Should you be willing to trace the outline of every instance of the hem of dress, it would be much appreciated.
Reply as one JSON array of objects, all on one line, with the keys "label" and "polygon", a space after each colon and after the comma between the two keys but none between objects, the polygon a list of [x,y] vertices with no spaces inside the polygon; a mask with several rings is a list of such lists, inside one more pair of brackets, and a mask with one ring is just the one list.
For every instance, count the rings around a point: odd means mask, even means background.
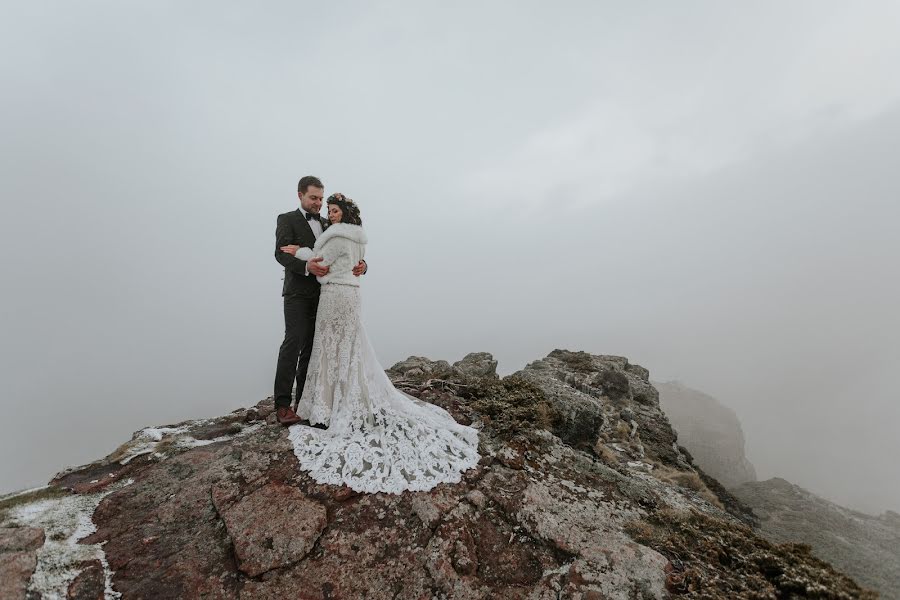
[{"label": "hem of dress", "polygon": [[[406,484],[409,486],[399,491],[384,489],[377,486],[368,487],[354,485],[355,481],[347,481],[346,479],[323,476],[321,472],[304,465],[303,459],[297,449],[293,437],[289,435],[289,440],[292,446],[292,450],[300,465],[301,470],[306,473],[318,484],[326,485],[345,486],[358,493],[382,493],[396,495],[400,495],[405,492],[422,492],[429,491],[442,484],[458,484],[462,479],[464,474],[478,465],[482,457],[476,450],[472,456],[458,464],[458,469],[453,474],[442,479],[421,484],[413,482]],[[467,440],[477,448],[478,441],[474,440]],[[303,424],[296,424],[289,429],[299,426]],[[476,430],[475,435],[479,435]]]},{"label": "hem of dress", "polygon": [[401,495],[406,492],[425,492],[430,491],[442,484],[447,484],[454,485],[461,482],[465,473],[477,466],[481,458],[479,454],[471,463],[463,463],[463,467],[458,471],[454,477],[419,485],[412,484],[404,489],[399,491],[376,488],[368,488],[354,485],[350,482],[343,480],[337,482],[333,481],[326,477],[321,477],[318,473],[303,467],[301,462],[301,469],[311,477],[317,484],[326,485],[345,486],[358,493],[381,493],[395,495]]}]

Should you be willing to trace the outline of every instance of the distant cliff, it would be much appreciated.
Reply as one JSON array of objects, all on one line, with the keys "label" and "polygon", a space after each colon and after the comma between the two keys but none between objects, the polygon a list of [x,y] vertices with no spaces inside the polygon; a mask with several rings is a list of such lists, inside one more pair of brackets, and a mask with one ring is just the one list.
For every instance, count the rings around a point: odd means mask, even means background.
[{"label": "distant cliff", "polygon": [[880,516],[871,516],[839,506],[783,479],[774,478],[766,481],[746,483],[734,489],[734,493],[752,508],[759,517],[761,531],[766,538],[778,543],[789,541],[801,541],[810,545],[816,555],[832,563],[856,578],[863,584],[880,591],[884,600],[900,600],[900,514],[890,511]]},{"label": "distant cliff", "polygon": [[815,555],[834,564],[866,585],[881,592],[884,600],[900,600],[900,515],[890,512],[878,517],[863,514],[834,504],[782,479],[776,478],[757,483],[755,470],[744,454],[744,440],[740,424],[734,412],[710,396],[676,382],[654,384],[660,393],[660,404],[678,433],[678,441],[687,448],[698,465],[721,482],[759,517],[761,535],[776,543],[794,542],[808,544]]},{"label": "distant cliff", "polygon": [[678,434],[679,443],[688,449],[696,463],[705,471],[729,488],[745,482],[757,480],[755,469],[745,455],[745,442],[741,425],[734,411],[718,402],[715,398],[677,382],[654,383],[660,394],[660,404]]},{"label": "distant cliff", "polygon": [[429,492],[365,495],[340,487],[318,484],[299,468],[284,428],[273,423],[271,398],[218,418],[143,429],[109,457],[59,474],[47,487],[0,498],[0,598],[92,598],[511,599],[766,599],[789,598],[847,599],[876,597],[798,544],[772,544],[754,532],[755,519],[748,507],[690,461],[662,410],[648,371],[624,358],[558,350],[501,380],[491,355],[477,352],[454,364],[412,357],[387,371],[397,387],[446,409],[459,421],[479,428],[482,461],[456,485],[443,484]]}]

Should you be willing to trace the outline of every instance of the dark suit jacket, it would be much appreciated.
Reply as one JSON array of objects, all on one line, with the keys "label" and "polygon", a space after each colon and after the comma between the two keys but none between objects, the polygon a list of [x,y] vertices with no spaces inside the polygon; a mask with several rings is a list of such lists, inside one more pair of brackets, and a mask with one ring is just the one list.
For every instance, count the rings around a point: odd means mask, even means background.
[{"label": "dark suit jacket", "polygon": [[[312,248],[315,242],[315,236],[301,209],[297,209],[277,216],[275,258],[285,269],[284,282],[282,295],[298,294],[309,297],[318,296],[320,289],[320,285],[314,275],[305,275],[306,262],[280,250],[282,246],[291,245]],[[327,226],[327,221],[319,218],[324,230]]]}]

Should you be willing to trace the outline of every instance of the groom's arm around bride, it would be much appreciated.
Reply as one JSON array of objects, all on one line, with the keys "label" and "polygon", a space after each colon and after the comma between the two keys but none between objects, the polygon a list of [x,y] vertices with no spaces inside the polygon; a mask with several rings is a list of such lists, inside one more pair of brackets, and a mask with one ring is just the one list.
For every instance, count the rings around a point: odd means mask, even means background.
[{"label": "groom's arm around bride", "polygon": [[[310,230],[311,241],[303,239],[303,231],[298,231],[302,216],[296,210],[278,215],[276,226],[276,239],[275,258],[285,269],[283,295],[300,292],[302,288],[309,287],[312,292],[312,287],[304,284],[309,272],[307,267],[308,262],[280,249],[285,246],[294,245],[311,248],[315,242],[315,238]],[[314,266],[313,262],[308,266]]]}]

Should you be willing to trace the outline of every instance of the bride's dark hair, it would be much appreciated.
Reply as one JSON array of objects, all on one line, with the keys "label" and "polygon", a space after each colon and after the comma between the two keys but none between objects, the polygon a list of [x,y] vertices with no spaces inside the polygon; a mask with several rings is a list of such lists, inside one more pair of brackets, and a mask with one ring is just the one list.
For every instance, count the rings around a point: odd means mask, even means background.
[{"label": "bride's dark hair", "polygon": [[359,209],[355,202],[342,194],[336,193],[328,197],[326,201],[329,205],[333,204],[339,207],[342,213],[341,223],[353,224],[362,226],[362,222]]}]

